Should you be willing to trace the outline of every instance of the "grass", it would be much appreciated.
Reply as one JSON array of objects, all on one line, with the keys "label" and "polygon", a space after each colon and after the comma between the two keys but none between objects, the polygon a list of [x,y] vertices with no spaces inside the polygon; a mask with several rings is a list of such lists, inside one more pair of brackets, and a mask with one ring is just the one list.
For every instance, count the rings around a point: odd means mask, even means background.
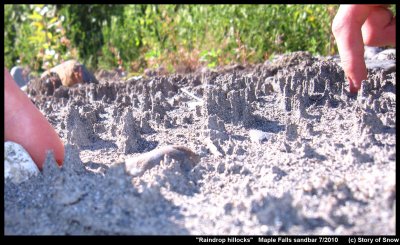
[{"label": "grass", "polygon": [[78,59],[91,69],[113,69],[119,67],[130,73],[139,73],[148,68],[156,68],[162,66],[170,72],[182,70],[192,70],[200,66],[212,67],[234,63],[244,64],[262,62],[276,54],[302,50],[321,55],[330,55],[338,52],[331,31],[331,23],[337,10],[338,5],[192,5],[87,5],[83,6],[69,5],[41,5],[5,5],[4,15],[5,27],[5,65],[10,68],[17,64],[29,66],[33,70],[42,71],[69,58]]}]

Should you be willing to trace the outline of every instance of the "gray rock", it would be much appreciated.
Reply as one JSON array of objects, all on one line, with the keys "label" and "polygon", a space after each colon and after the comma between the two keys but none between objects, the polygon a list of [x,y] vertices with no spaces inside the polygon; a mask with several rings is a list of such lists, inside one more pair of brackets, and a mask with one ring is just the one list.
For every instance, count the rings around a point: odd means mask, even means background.
[{"label": "gray rock", "polygon": [[368,60],[367,59],[366,64],[367,69],[372,69],[370,70],[379,69],[383,69],[386,71],[395,71],[396,67],[396,60]]},{"label": "gray rock", "polygon": [[372,59],[377,60],[396,60],[396,49],[387,49],[378,53],[372,57]]},{"label": "gray rock", "polygon": [[366,60],[373,59],[373,57],[383,50],[382,48],[377,47],[365,46],[364,49],[364,57]]},{"label": "gray rock", "polygon": [[24,76],[24,69],[22,67],[16,66],[12,68],[10,72],[11,75],[16,82],[20,88],[24,86],[28,83],[28,79],[27,78],[25,74]]}]

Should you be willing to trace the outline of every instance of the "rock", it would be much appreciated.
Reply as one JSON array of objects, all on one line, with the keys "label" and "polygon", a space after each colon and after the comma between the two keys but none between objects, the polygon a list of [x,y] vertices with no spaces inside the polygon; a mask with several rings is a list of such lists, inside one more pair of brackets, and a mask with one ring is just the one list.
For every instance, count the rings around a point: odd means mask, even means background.
[{"label": "rock", "polygon": [[396,60],[381,60],[375,59],[377,60],[368,60],[365,62],[366,64],[367,69],[375,70],[380,69],[382,69],[389,72],[394,72],[396,69]]},{"label": "rock", "polygon": [[364,49],[364,58],[368,60],[371,59],[380,52],[382,51],[382,48],[369,46],[365,46]]},{"label": "rock", "polygon": [[10,72],[11,75],[20,88],[21,88],[27,84],[28,83],[28,79],[26,75],[26,72],[22,67],[16,66],[12,68]]},{"label": "rock", "polygon": [[252,129],[250,130],[249,131],[249,136],[251,141],[256,143],[260,143],[264,141],[265,140],[267,140],[272,136],[268,133],[260,130]]},{"label": "rock", "polygon": [[4,177],[6,181],[11,180],[13,183],[18,184],[27,180],[32,176],[36,176],[39,172],[38,168],[30,156],[24,148],[20,145],[14,142],[8,141],[4,143],[5,156],[4,165]]},{"label": "rock", "polygon": [[379,60],[396,60],[396,49],[387,49],[375,54],[372,58],[372,59]]},{"label": "rock", "polygon": [[142,154],[138,156],[131,158],[126,159],[125,163],[126,169],[131,175],[136,176],[141,176],[145,171],[150,169],[158,165],[167,157],[180,163],[180,167],[183,172],[189,172],[200,160],[200,156],[199,156],[188,148],[183,146],[173,145],[168,145]]},{"label": "rock", "polygon": [[[380,69],[385,70],[387,74],[388,73],[395,72],[396,70],[396,50],[394,49],[387,49],[382,51],[382,49],[380,48],[376,48],[375,52],[370,51],[372,52],[371,53],[367,59],[366,57],[366,67],[371,70]],[[365,54],[367,51],[366,49]],[[371,51],[371,46],[370,49]]]},{"label": "rock", "polygon": [[78,83],[98,83],[97,79],[95,78],[93,74],[88,71],[85,66],[74,60],[70,60],[54,67],[48,71],[44,72],[41,77],[41,79],[45,78],[46,77],[51,73],[49,72],[53,72],[57,74],[61,80],[63,86],[67,86],[70,87]]}]

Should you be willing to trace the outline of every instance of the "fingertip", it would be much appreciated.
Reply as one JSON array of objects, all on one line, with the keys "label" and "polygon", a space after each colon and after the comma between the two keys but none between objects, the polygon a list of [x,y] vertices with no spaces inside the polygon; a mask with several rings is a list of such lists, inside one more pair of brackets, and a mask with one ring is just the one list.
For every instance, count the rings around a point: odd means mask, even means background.
[{"label": "fingertip", "polygon": [[[33,146],[29,146],[29,148],[32,158],[37,165],[40,170],[42,170],[47,157],[48,151],[52,151],[54,159],[60,167],[62,166],[64,158],[64,145],[60,138],[56,135],[55,131],[48,132],[48,133],[53,136],[37,144],[35,148]],[[42,138],[45,136],[43,135],[39,135],[37,136]]]},{"label": "fingertip", "polygon": [[345,60],[342,64],[345,74],[346,77],[349,83],[349,89],[351,93],[356,93],[361,87],[361,85],[362,81],[367,79],[368,75],[367,69],[365,64],[364,57],[361,57],[357,56],[350,60]]},{"label": "fingertip", "polygon": [[63,142],[60,140],[59,140],[57,152],[55,154],[55,159],[57,163],[60,167],[63,165],[64,157],[65,157],[64,146]]},{"label": "fingertip", "polygon": [[349,81],[349,87],[350,93],[357,93],[359,90],[361,86],[361,81],[353,80],[349,77],[347,78]]}]

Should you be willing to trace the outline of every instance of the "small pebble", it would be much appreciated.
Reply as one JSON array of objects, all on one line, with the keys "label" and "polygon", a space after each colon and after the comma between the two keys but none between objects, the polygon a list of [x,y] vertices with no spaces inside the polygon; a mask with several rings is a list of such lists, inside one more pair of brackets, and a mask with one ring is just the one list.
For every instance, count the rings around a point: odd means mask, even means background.
[{"label": "small pebble", "polygon": [[260,130],[252,129],[249,132],[249,136],[251,141],[256,143],[260,143],[271,138],[271,137],[270,133],[265,132]]},{"label": "small pebble", "polygon": [[25,76],[24,75],[24,69],[21,67],[15,66],[17,67],[13,67],[10,72],[11,75],[20,88],[24,87],[27,83],[28,82]]},{"label": "small pebble", "polygon": [[13,183],[18,184],[23,182],[29,179],[30,177],[35,176],[40,172],[38,168],[30,156],[24,148],[20,145],[14,142],[8,141],[4,143],[5,154],[4,163],[4,177],[6,181],[11,180]]}]

